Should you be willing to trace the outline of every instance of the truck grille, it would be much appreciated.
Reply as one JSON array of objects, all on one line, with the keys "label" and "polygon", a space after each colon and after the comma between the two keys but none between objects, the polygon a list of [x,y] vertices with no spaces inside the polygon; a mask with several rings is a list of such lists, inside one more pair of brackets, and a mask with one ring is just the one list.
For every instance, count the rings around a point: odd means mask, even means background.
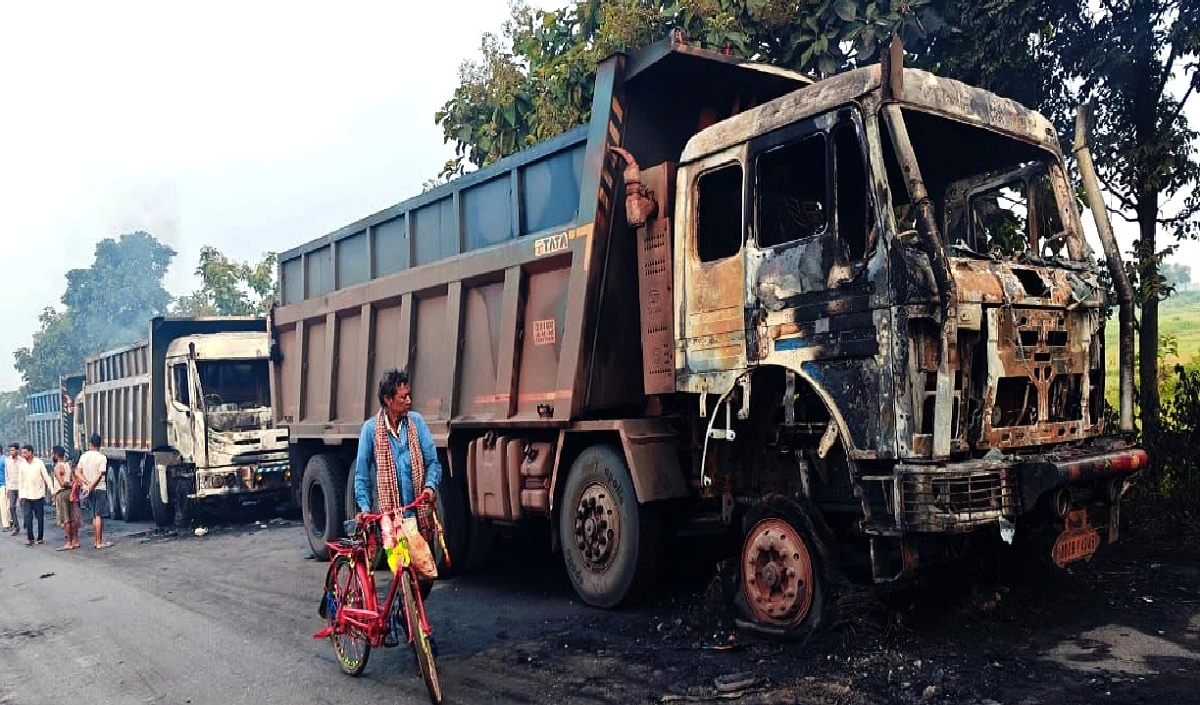
[{"label": "truck grille", "polygon": [[938,532],[952,532],[967,531],[984,524],[995,522],[1000,516],[1013,516],[1015,504],[1015,490],[1005,468],[986,468],[950,471],[924,468],[905,468],[898,473],[899,515],[901,528],[915,531]]}]

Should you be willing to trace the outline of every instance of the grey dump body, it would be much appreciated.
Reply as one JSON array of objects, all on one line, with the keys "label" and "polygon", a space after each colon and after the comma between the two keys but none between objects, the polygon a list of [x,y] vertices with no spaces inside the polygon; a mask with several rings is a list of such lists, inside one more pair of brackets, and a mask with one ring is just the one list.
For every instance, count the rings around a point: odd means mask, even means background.
[{"label": "grey dump body", "polygon": [[82,374],[61,376],[59,387],[28,395],[26,399],[26,417],[28,441],[34,448],[37,456],[47,461],[51,459],[53,446],[60,445],[66,450],[69,458],[77,457],[80,447],[74,434],[76,397],[82,389],[84,378]]},{"label": "grey dump body", "polygon": [[[269,347],[264,317],[167,318],[157,317],[151,320],[147,340],[98,355],[86,360],[86,381],[79,399],[85,419],[81,437],[101,436],[101,451],[109,458],[114,508],[130,519],[152,510],[160,524],[175,520],[174,511],[199,501],[232,494],[250,496],[271,490],[278,492],[286,483],[286,431],[276,429],[270,415],[266,370]],[[253,393],[253,365],[262,367],[261,402],[240,414],[225,410],[223,399],[211,397],[212,387],[228,388],[235,379],[240,393]],[[209,475],[221,476],[220,488],[204,481]]]},{"label": "grey dump body", "polygon": [[[1046,502],[1085,503],[1107,522],[1125,476],[1145,464],[1145,454],[1106,433],[1103,417],[1104,272],[1084,242],[1055,131],[1043,117],[1007,99],[889,62],[819,81],[669,41],[600,63],[590,123],[281,255],[282,302],[271,313],[272,395],[276,417],[290,429],[291,464],[319,484],[343,485],[304,510],[315,551],[325,518],[354,511],[348,479],[361,423],[376,411],[376,379],[390,367],[410,372],[414,406],[428,420],[451,477],[461,482],[469,518],[487,523],[566,515],[554,544],[564,550],[577,589],[592,605],[610,602],[586,588],[589,571],[601,576],[615,564],[588,520],[597,498],[569,481],[568,473],[591,477],[600,444],[616,450],[644,511],[669,504],[675,525],[697,528],[732,525],[747,509],[783,496],[850,545],[862,545],[878,582],[904,577],[963,534],[1035,520]],[[1064,561],[1078,557],[1077,541],[1055,555]]]}]

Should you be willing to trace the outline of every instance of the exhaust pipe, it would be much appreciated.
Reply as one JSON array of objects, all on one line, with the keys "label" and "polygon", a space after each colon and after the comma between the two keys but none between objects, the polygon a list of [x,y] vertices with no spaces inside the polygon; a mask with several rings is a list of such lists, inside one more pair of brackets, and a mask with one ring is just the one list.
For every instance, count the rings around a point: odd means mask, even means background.
[{"label": "exhaust pipe", "polygon": [[1077,107],[1073,150],[1078,162],[1087,198],[1105,254],[1107,264],[1119,299],[1119,377],[1120,429],[1122,433],[1133,433],[1133,381],[1134,339],[1133,290],[1122,264],[1118,246],[1113,233],[1110,218],[1101,196],[1099,181],[1090,152],[1088,141],[1093,113],[1093,105],[1085,104]]}]

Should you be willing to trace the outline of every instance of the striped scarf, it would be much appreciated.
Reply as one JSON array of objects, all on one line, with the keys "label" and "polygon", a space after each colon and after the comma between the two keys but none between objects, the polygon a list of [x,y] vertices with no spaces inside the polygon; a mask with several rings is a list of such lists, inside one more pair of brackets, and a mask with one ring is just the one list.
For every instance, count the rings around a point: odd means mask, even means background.
[{"label": "striped scarf", "polygon": [[[403,505],[400,495],[396,464],[389,438],[389,425],[385,410],[381,408],[377,415],[377,423],[375,433],[375,455],[377,470],[377,488],[380,513],[397,512]],[[424,489],[425,465],[416,426],[412,418],[408,418],[406,438],[410,463],[412,484],[414,491],[414,498]],[[424,536],[433,536],[432,508],[426,504],[416,509],[419,529]]]}]

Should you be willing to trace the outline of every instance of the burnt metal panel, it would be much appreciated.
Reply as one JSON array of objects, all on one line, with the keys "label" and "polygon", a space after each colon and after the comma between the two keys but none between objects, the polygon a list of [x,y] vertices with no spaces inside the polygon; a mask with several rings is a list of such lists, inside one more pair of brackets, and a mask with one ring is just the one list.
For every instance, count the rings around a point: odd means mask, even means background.
[{"label": "burnt metal panel", "polygon": [[875,450],[879,429],[879,366],[874,358],[812,361],[803,363],[802,368],[818,388],[827,393],[844,421],[850,435],[851,447],[857,450]]}]

